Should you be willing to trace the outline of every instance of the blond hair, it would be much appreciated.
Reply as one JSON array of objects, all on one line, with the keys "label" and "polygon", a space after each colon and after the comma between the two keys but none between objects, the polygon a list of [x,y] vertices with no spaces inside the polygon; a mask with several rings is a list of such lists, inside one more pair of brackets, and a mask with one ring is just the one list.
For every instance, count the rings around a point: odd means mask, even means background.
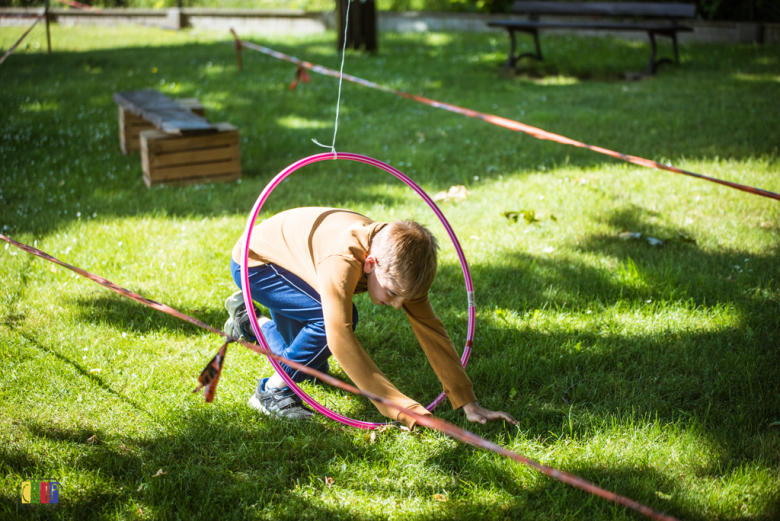
[{"label": "blond hair", "polygon": [[434,281],[437,268],[437,254],[439,247],[437,239],[425,226],[413,221],[395,221],[384,226],[373,238],[369,253],[377,258],[377,267],[383,275],[396,283],[401,295],[408,298],[416,298],[426,294]]}]

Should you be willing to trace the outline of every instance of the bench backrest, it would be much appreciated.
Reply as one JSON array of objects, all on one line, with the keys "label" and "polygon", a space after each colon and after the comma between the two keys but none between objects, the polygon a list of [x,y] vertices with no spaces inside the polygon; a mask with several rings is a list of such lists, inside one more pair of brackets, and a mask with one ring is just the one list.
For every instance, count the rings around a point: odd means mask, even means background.
[{"label": "bench backrest", "polygon": [[556,15],[591,16],[626,16],[670,18],[690,18],[696,16],[696,4],[672,3],[621,3],[597,2],[593,3],[575,2],[529,1],[518,0],[513,3],[513,13],[537,15],[543,14]]}]

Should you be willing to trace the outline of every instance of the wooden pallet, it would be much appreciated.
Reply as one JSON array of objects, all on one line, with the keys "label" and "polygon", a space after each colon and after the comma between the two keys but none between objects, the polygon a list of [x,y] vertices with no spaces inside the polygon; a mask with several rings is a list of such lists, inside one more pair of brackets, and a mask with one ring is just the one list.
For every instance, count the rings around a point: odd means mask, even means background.
[{"label": "wooden pallet", "polygon": [[[119,122],[120,148],[124,154],[136,151],[140,151],[140,131],[156,129],[155,125],[149,121],[132,113],[125,107],[118,103]],[[203,107],[197,98],[186,98],[174,100],[180,105],[186,108],[195,114],[205,118],[205,112]]]},{"label": "wooden pallet", "polygon": [[144,174],[144,181],[148,187],[164,184],[184,185],[188,184],[221,182],[239,179],[241,175],[239,136],[238,128],[228,123],[215,123],[216,132],[207,134],[174,135],[156,129],[140,131],[140,143],[142,167]]}]

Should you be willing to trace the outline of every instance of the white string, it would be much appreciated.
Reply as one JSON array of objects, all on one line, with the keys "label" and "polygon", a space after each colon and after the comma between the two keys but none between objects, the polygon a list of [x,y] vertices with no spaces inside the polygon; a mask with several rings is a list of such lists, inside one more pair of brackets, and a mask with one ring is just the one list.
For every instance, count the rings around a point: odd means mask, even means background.
[{"label": "white string", "polygon": [[[342,52],[342,59],[339,80],[339,84],[334,131],[333,142],[330,147],[335,159],[338,156],[335,148],[336,137],[338,128],[338,123],[340,102],[340,98],[342,83],[346,44],[347,42],[347,33],[349,18],[349,11],[351,0],[348,0],[348,4],[345,17],[344,42]],[[320,147],[329,148],[327,145],[323,145],[315,139],[311,140]]]}]

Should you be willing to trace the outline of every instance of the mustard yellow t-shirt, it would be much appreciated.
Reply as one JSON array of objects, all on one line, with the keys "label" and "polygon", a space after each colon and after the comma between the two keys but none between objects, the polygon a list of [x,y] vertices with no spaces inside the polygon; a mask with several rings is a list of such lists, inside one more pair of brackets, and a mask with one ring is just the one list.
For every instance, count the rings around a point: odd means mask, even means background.
[{"label": "mustard yellow t-shirt", "polygon": [[[287,269],[301,278],[319,293],[323,310],[327,342],[330,350],[346,373],[359,388],[389,399],[419,414],[429,414],[422,405],[401,393],[379,369],[356,338],[352,328],[352,295],[367,291],[367,281],[363,266],[375,234],[386,225],[350,211],[331,208],[308,207],[289,210],[276,215],[255,226],[251,235],[248,267],[272,263]],[[405,302],[403,307],[414,333],[455,410],[476,399],[471,382],[466,374],[452,342],[434,311],[427,296]],[[373,402],[383,415],[402,422],[411,427],[415,422],[408,416]],[[232,258],[239,264],[243,263],[242,250],[246,236],[242,236],[233,249]]]}]

